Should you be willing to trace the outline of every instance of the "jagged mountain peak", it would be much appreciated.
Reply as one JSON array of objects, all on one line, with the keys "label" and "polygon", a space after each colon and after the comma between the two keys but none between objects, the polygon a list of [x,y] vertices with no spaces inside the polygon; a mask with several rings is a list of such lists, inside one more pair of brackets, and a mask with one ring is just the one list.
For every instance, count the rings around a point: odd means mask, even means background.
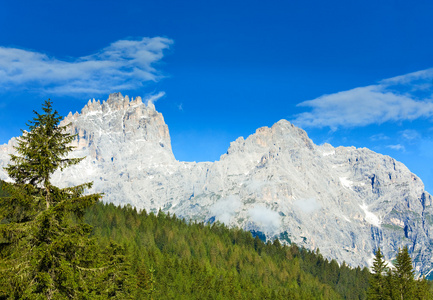
[{"label": "jagged mountain peak", "polygon": [[123,97],[120,93],[114,93],[109,96],[108,100],[102,102],[94,100],[90,100],[80,113],[70,114],[61,122],[61,125],[71,124],[68,130],[77,136],[73,143],[77,150],[87,149],[91,149],[91,156],[97,159],[102,158],[106,153],[110,153],[110,158],[114,157],[116,151],[124,152],[123,148],[137,148],[129,144],[133,143],[149,149],[154,148],[151,152],[160,151],[165,152],[166,156],[173,156],[171,148],[171,142],[168,128],[161,113],[156,111],[153,104],[146,105],[139,96],[131,99],[127,96]]},{"label": "jagged mountain peak", "polygon": [[265,152],[270,150],[275,151],[280,151],[286,149],[296,149],[305,147],[311,150],[315,150],[315,145],[308,136],[306,132],[292,124],[288,121],[283,119],[279,121],[270,127],[265,126],[257,129],[255,133],[251,135],[245,140],[242,136],[230,144],[227,154],[233,154],[237,152],[243,153],[247,148],[250,150],[254,149],[258,152]]},{"label": "jagged mountain peak", "polygon": [[[93,99],[89,99],[88,103],[82,108],[81,113],[82,114],[102,113],[115,111],[126,110],[129,108],[138,106],[147,107],[147,110],[151,111],[155,111],[155,107],[153,103],[149,102],[145,104],[140,96],[131,99],[126,94],[125,98],[121,93],[112,93],[107,100],[102,101]],[[81,114],[77,112],[73,115],[71,111],[66,118],[71,118],[72,116],[76,116]]]}]

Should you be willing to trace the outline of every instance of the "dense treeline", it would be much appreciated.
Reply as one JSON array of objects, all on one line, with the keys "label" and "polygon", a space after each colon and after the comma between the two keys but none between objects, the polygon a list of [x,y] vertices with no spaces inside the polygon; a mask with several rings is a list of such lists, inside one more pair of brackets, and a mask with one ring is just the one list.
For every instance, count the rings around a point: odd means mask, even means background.
[{"label": "dense treeline", "polygon": [[5,190],[3,190],[3,183],[0,179],[0,197],[5,197],[7,194]]},{"label": "dense treeline", "polygon": [[[253,238],[251,233],[217,223],[212,224],[190,223],[160,211],[158,214],[148,213],[144,210],[140,212],[129,206],[123,208],[99,202],[87,209],[83,220],[94,228],[91,234],[92,247],[87,249],[95,253],[91,258],[102,262],[93,265],[103,266],[108,259],[117,265],[118,282],[124,289],[118,298],[151,299],[260,299],[366,299],[370,281],[374,287],[374,276],[365,268],[350,268],[343,263],[340,267],[335,260],[328,261],[317,251],[313,252],[293,245],[281,245],[279,241],[263,243],[258,237]],[[101,282],[113,273],[113,269],[94,277],[86,277],[88,282],[95,286],[93,290],[94,295],[98,295],[97,289],[104,287]],[[371,292],[368,299],[376,299]],[[398,299],[392,297],[379,299]],[[7,299],[6,295],[0,298]]]},{"label": "dense treeline", "polygon": [[[138,212],[129,206],[123,208],[99,202],[86,210],[84,221],[94,227],[86,247],[86,259],[95,261],[87,262],[87,268],[77,267],[92,271],[79,279],[70,269],[61,282],[67,284],[75,283],[75,287],[80,290],[76,295],[87,295],[90,299],[112,295],[118,298],[151,299],[327,299],[365,299],[370,273],[365,269],[351,269],[344,264],[340,267],[335,260],[328,262],[318,251],[314,252],[295,246],[281,245],[279,241],[263,243],[258,237],[253,238],[251,233],[238,229],[230,229],[222,224],[189,223],[174,216],[160,212],[156,215],[145,211]],[[10,281],[13,275],[0,277],[4,290],[0,289],[0,299],[20,299],[26,282],[15,284],[19,291],[12,296],[6,288],[6,281]],[[70,215],[71,223],[77,222],[76,216]],[[33,299],[24,295],[23,299]]]},{"label": "dense treeline", "polygon": [[155,299],[172,298],[197,299],[216,299],[220,298],[247,299],[366,299],[370,273],[366,268],[362,269],[358,268],[352,269],[345,265],[339,266],[334,259],[330,262],[317,252],[312,252],[294,245],[281,245],[279,241],[263,243],[258,237],[253,238],[251,234],[240,229],[230,229],[219,223],[212,224],[194,223],[190,224],[174,216],[160,212],[156,214],[137,211],[129,206],[122,208],[109,204],[98,203],[87,211],[85,218],[86,222],[94,226],[94,236],[102,247],[113,241],[122,245],[130,255],[131,273],[136,276],[138,293],[142,295],[152,290]]}]

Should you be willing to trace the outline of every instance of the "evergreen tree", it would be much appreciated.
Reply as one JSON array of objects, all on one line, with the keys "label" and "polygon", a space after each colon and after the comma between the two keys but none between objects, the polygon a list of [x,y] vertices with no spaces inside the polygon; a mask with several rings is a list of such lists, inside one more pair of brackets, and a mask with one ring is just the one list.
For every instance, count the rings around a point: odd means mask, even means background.
[{"label": "evergreen tree", "polygon": [[386,272],[385,280],[386,284],[386,291],[385,293],[388,297],[388,299],[399,299],[398,291],[396,287],[397,286],[394,274],[392,269],[390,268],[388,268]]},{"label": "evergreen tree", "polygon": [[4,181],[0,180],[0,198],[2,197],[6,197],[7,195],[6,191],[3,189],[3,182]]},{"label": "evergreen tree", "polygon": [[99,258],[93,241],[88,238],[92,226],[76,221],[81,219],[86,209],[98,201],[100,194],[83,195],[85,189],[90,188],[93,183],[85,183],[78,186],[61,189],[53,185],[50,180],[53,173],[80,162],[84,158],[66,158],[67,154],[73,149],[70,145],[75,136],[66,132],[66,126],[58,126],[61,118],[52,107],[52,103],[49,99],[43,105],[44,113],[40,114],[35,111],[36,116],[28,125],[30,131],[24,131],[21,137],[17,139],[16,154],[11,155],[11,163],[6,169],[10,177],[16,182],[4,184],[9,196],[0,199],[0,287],[0,298],[16,299],[39,298],[51,299],[56,298],[81,298],[87,295],[101,295],[97,290],[100,286],[94,282],[113,268],[109,263],[105,267],[102,262],[95,266],[95,258]]},{"label": "evergreen tree", "polygon": [[[12,164],[5,168],[11,178],[15,180],[16,184],[22,185],[29,184],[40,189],[45,199],[46,208],[49,209],[51,204],[59,198],[52,196],[56,189],[50,182],[51,175],[58,169],[62,170],[66,167],[79,163],[84,158],[66,158],[67,154],[72,151],[73,147],[69,145],[73,140],[76,137],[66,132],[66,126],[59,126],[59,123],[62,118],[57,111],[53,112],[51,100],[46,100],[43,106],[44,115],[34,111],[37,116],[27,124],[29,131],[22,131],[23,135],[17,139],[18,146],[15,149],[19,155],[10,154]],[[85,187],[91,187],[89,182],[78,189],[81,190]],[[101,195],[95,195],[97,200]],[[72,188],[68,193],[74,191]]]},{"label": "evergreen tree", "polygon": [[373,263],[372,272],[373,273],[370,279],[370,286],[368,291],[368,295],[369,299],[373,299],[384,300],[389,298],[387,294],[386,279],[383,274],[387,271],[387,265],[383,258],[384,257],[378,247]]},{"label": "evergreen tree", "polygon": [[424,300],[426,300],[433,299],[433,295],[431,292],[429,284],[427,279],[423,276],[422,278],[417,281],[417,284],[415,294],[416,295],[415,299]]},{"label": "evergreen tree", "polygon": [[398,252],[394,269],[389,268],[388,269],[379,248],[375,258],[372,269],[373,273],[370,278],[370,286],[368,292],[368,299],[388,299],[392,300],[397,299],[413,299],[422,300],[433,299],[432,291],[428,281],[424,278],[417,280],[414,279],[414,272],[411,259],[409,255],[407,247],[405,247]]},{"label": "evergreen tree", "polygon": [[399,249],[396,259],[395,269],[393,273],[394,278],[395,290],[396,290],[398,299],[415,299],[416,284],[414,278],[414,273],[412,263],[412,261],[408,252],[408,248],[404,247],[403,249]]}]

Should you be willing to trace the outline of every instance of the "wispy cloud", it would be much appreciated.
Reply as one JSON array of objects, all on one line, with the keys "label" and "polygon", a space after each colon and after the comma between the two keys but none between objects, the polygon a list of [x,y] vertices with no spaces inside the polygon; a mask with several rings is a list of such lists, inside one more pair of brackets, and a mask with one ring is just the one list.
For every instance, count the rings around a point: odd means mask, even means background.
[{"label": "wispy cloud", "polygon": [[372,124],[380,124],[386,122],[396,122],[421,118],[429,118],[433,116],[433,69],[429,69],[383,80],[376,85],[361,87],[350,90],[324,96],[311,100],[302,102],[297,106],[311,108],[310,112],[301,113],[295,116],[294,123],[302,127],[329,127],[333,130],[343,127],[353,127],[364,126]]},{"label": "wispy cloud", "polygon": [[4,90],[13,89],[20,87],[40,91],[44,91],[54,94],[81,94],[85,93],[98,94],[121,90],[138,88],[146,82],[156,81],[163,76],[153,65],[162,59],[164,50],[168,48],[174,41],[161,37],[143,38],[136,40],[118,40],[95,54],[70,60],[62,60],[37,52],[14,48],[0,47],[0,88]]},{"label": "wispy cloud", "polygon": [[370,136],[370,140],[373,141],[378,141],[389,140],[390,138],[384,134],[382,133],[378,133],[380,134],[377,134]]},{"label": "wispy cloud", "polygon": [[392,149],[393,150],[399,151],[403,151],[404,153],[405,149],[405,146],[404,146],[400,144],[395,144],[397,145],[389,145],[385,147]]},{"label": "wispy cloud", "polygon": [[402,131],[401,130],[400,134],[403,139],[409,141],[413,141],[421,138],[421,136],[419,132],[415,130],[409,129],[407,129]]},{"label": "wispy cloud", "polygon": [[235,216],[236,212],[238,211],[242,204],[240,199],[239,196],[235,195],[231,195],[226,198],[224,198],[220,200],[214,204],[209,208],[209,213],[210,211],[211,215],[215,216],[215,219],[227,225],[230,224],[231,219]]},{"label": "wispy cloud", "polygon": [[150,103],[154,103],[158,100],[165,96],[165,92],[162,91],[157,94],[154,94],[148,95],[146,99],[145,100],[146,105],[148,105]]},{"label": "wispy cloud", "polygon": [[248,210],[248,213],[252,221],[258,225],[261,230],[267,232],[276,233],[281,225],[281,218],[278,213],[263,205],[259,204]]},{"label": "wispy cloud", "polygon": [[294,204],[295,207],[308,214],[313,212],[321,208],[321,204],[316,201],[316,199],[312,198],[308,199],[300,199],[295,201]]}]

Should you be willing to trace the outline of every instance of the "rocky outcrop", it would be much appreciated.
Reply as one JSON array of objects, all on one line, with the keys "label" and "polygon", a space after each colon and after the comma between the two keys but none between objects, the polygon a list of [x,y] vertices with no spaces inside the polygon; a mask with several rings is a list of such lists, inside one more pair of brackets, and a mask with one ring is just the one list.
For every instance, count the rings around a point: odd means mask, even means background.
[{"label": "rocky outcrop", "polygon": [[[378,154],[364,148],[344,147],[335,148],[328,144],[317,146],[310,140],[305,132],[284,120],[279,121],[270,128],[262,127],[246,139],[241,137],[234,141],[219,161],[195,163],[177,161],[172,153],[169,132],[162,116],[151,103],[146,104],[138,97],[132,100],[119,94],[111,94],[107,101],[90,101],[80,113],[70,114],[62,121],[63,125],[71,123],[70,132],[78,135],[73,144],[78,148],[71,154],[76,157],[87,156],[80,165],[55,174],[53,179],[61,186],[94,181],[93,191],[105,192],[104,201],[123,205],[128,204],[151,211],[163,210],[188,219],[209,222],[220,221],[232,226],[236,226],[288,242],[293,242],[311,249],[319,248],[323,255],[354,266],[371,264],[374,251],[380,246],[387,259],[391,261],[400,246],[408,246],[418,273],[428,274],[432,268],[432,232],[433,220],[432,197],[425,191],[421,180],[403,165],[390,157]],[[6,166],[14,141],[0,147],[0,166]],[[0,167],[0,179],[7,179],[6,173]]]}]

